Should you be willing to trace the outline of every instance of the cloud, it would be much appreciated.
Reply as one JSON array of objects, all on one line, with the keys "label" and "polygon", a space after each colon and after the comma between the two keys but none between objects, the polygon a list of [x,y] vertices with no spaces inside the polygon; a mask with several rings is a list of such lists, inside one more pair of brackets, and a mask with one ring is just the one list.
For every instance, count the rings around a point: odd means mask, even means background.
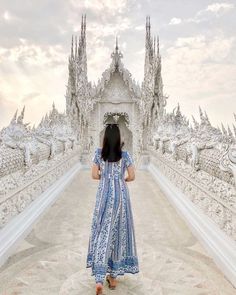
[{"label": "cloud", "polygon": [[10,20],[11,16],[10,18],[10,15],[8,11],[5,11],[3,14],[3,19],[7,21]]},{"label": "cloud", "polygon": [[235,43],[236,38],[232,37],[228,38],[220,36],[216,36],[209,40],[205,35],[196,35],[198,36],[183,38],[178,38],[175,43],[176,47],[168,49],[169,54],[173,49],[173,51],[178,50],[178,54],[179,62],[184,63],[199,63],[197,64],[203,63],[207,63],[211,62],[218,63],[224,63],[224,61],[229,55],[232,50],[233,46]]},{"label": "cloud", "polygon": [[111,36],[115,37],[119,32],[122,32],[128,30],[130,27],[131,29],[131,21],[127,17],[120,19],[122,18],[117,17],[117,23],[107,23],[105,26],[103,23],[91,22],[89,24],[89,28],[88,26],[87,30],[89,34],[91,32],[96,38],[103,37]]},{"label": "cloud", "polygon": [[[0,120],[1,126],[8,126],[9,123],[16,109],[15,107],[15,103],[12,101],[6,98],[2,92],[1,90],[0,93],[0,114],[1,122]],[[1,88],[2,84],[0,81],[0,86]]]},{"label": "cloud", "polygon": [[182,20],[179,18],[172,18],[169,23],[171,25],[176,25],[182,23]]},{"label": "cloud", "polygon": [[8,23],[8,24],[19,20],[20,19],[7,10],[5,10],[2,15],[2,19],[7,23]]},{"label": "cloud", "polygon": [[[65,86],[67,75],[67,56],[60,45],[51,46],[33,44],[24,39],[21,39],[18,46],[13,46],[11,49],[0,47],[0,55],[1,97],[4,113],[1,110],[1,125],[8,123],[12,114],[17,108],[19,109],[26,105],[25,120],[34,123],[38,123],[43,115],[50,109],[54,100],[59,110],[64,110],[65,106],[65,100],[64,96],[66,88]],[[6,119],[8,112],[8,121]],[[26,111],[30,109],[30,112]]]},{"label": "cloud", "polygon": [[141,26],[137,26],[136,25],[135,30],[140,31],[141,31],[145,30],[145,26],[143,25],[139,25]]},{"label": "cloud", "polygon": [[76,8],[83,8],[87,10],[90,10],[88,9],[101,13],[101,12],[104,13],[114,14],[121,13],[125,10],[127,9],[127,8],[130,4],[130,2],[134,2],[135,1],[123,0],[88,0],[84,1],[70,0],[70,3]]},{"label": "cloud", "polygon": [[199,11],[192,17],[183,19],[174,17],[170,20],[169,25],[178,25],[182,23],[191,23],[191,22],[195,23],[199,23],[207,20],[213,17],[219,17],[223,15],[236,7],[235,6],[233,3],[213,3],[209,5],[206,8]]},{"label": "cloud", "polygon": [[24,97],[20,100],[23,102],[26,102],[31,100],[39,96],[41,94],[37,92],[32,92],[30,93],[29,93],[23,96]]},{"label": "cloud", "polygon": [[144,55],[145,53],[145,48],[143,48],[135,53],[138,55]]},{"label": "cloud", "polygon": [[65,55],[60,45],[52,46],[41,46],[33,44],[24,39],[20,38],[19,40],[21,44],[13,47],[9,49],[4,48],[0,48],[0,61],[7,60],[11,62],[15,62],[26,65],[37,66],[54,66],[57,64],[61,64],[63,59],[65,59]]},{"label": "cloud", "polygon": [[234,8],[236,6],[232,3],[214,3],[209,5],[208,5],[206,9],[206,11],[210,11],[216,14],[223,13],[224,13]]},{"label": "cloud", "polygon": [[199,11],[193,18],[190,18],[185,21],[190,22],[194,22],[198,23],[206,20],[212,17],[219,17],[223,15],[231,10],[235,8],[235,5],[231,3],[214,3],[210,5],[209,5],[204,9]]},{"label": "cloud", "polygon": [[110,48],[109,48],[106,46],[98,46],[96,49],[96,54],[94,55],[89,52],[92,51],[92,49],[90,48],[88,53],[89,53],[90,57],[88,60],[88,76],[90,81],[97,82],[97,77],[100,77],[102,73],[109,65],[110,61],[108,58],[110,56],[111,52]]},{"label": "cloud", "polygon": [[[165,89],[170,96],[169,102],[166,108],[170,109],[174,107],[179,100],[184,113],[189,116],[192,114],[198,118],[198,104],[205,108],[210,116],[212,123],[216,125],[219,121],[226,122],[233,122],[233,117],[232,110],[236,108],[236,85],[235,81],[236,73],[236,63],[232,63],[232,58],[236,45],[236,37],[227,37],[223,35],[210,38],[203,35],[195,35],[197,36],[182,38],[177,38],[173,45],[167,49],[163,58],[163,78]],[[232,106],[228,109],[226,104]]]}]

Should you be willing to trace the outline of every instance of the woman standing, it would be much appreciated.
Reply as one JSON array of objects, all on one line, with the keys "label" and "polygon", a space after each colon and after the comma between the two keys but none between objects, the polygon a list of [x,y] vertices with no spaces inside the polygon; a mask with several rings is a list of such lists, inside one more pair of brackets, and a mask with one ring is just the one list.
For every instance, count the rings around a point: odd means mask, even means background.
[{"label": "woman standing", "polygon": [[[128,188],[126,182],[135,180],[134,162],[128,151],[122,151],[120,132],[119,128],[117,124],[107,124],[105,131],[102,148],[97,148],[93,159],[92,174],[92,178],[99,180],[99,184],[96,196],[96,201],[93,216],[87,256],[87,267],[92,267],[92,273],[95,277],[96,285],[96,294],[102,294],[103,290],[104,279],[106,278],[110,289],[115,289],[117,282],[117,276],[127,273],[135,274],[139,272],[138,259],[137,255],[133,219]],[[128,177],[124,177],[126,169],[128,173]]]}]

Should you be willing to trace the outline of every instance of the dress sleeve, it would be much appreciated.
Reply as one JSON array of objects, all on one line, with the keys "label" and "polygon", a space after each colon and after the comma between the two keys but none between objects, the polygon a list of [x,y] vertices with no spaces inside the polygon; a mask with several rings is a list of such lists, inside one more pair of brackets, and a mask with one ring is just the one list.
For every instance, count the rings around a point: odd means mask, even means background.
[{"label": "dress sleeve", "polygon": [[132,157],[128,151],[126,151],[126,159],[125,163],[126,167],[128,167],[133,164],[134,164],[133,158]]},{"label": "dress sleeve", "polygon": [[99,166],[100,162],[99,153],[98,148],[96,148],[95,153],[92,160],[93,162],[94,163]]}]

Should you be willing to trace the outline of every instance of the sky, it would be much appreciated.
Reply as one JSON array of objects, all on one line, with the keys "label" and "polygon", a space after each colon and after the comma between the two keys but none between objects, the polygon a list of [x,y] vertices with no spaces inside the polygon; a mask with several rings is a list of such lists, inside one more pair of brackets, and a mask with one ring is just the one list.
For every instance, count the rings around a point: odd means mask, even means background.
[{"label": "sky", "polygon": [[167,105],[167,110],[171,111],[179,102],[183,114],[190,118],[193,114],[199,122],[199,105],[207,113],[212,124],[217,127],[221,122],[232,127],[234,121],[233,112],[236,112],[236,0],[215,1],[205,0],[90,0],[26,0],[22,1],[10,0],[0,0],[0,128],[7,126],[16,110],[20,111],[25,104],[25,122],[37,125],[41,119],[49,110],[54,101],[59,111],[65,111],[65,100],[66,86],[68,79],[68,59],[70,52],[72,34],[79,35],[82,14],[87,14],[87,41],[88,75],[89,80],[96,82],[103,72],[110,64],[110,56],[114,48],[116,35],[118,36],[120,48],[124,56],[123,62],[134,78],[141,84],[143,79],[145,34],[145,19],[148,14],[151,19],[151,29],[153,35],[158,35],[160,40],[160,51],[162,58],[162,75],[164,86],[164,94],[168,96]]}]

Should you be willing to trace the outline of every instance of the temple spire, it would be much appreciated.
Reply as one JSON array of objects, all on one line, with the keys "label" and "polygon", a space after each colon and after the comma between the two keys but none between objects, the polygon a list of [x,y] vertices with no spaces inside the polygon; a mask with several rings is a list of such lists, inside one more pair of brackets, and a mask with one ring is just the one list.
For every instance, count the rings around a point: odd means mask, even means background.
[{"label": "temple spire", "polygon": [[84,40],[86,39],[86,14],[84,15],[82,15],[81,26],[81,39]]},{"label": "temple spire", "polygon": [[72,35],[71,48],[71,58],[75,57],[74,56],[73,49],[74,46],[73,41],[73,35]]},{"label": "temple spire", "polygon": [[75,37],[75,58],[77,58],[77,50],[78,52],[77,43],[77,34]]},{"label": "temple spire", "polygon": [[148,15],[146,18],[146,32],[145,49],[145,59],[144,72],[148,72],[149,70],[150,64],[152,63],[153,51],[153,43],[151,39],[151,33],[150,31],[151,27],[150,22],[150,18]]},{"label": "temple spire", "polygon": [[147,37],[150,37],[151,24],[150,23],[150,16],[147,16],[146,19],[146,33]]},{"label": "temple spire", "polygon": [[83,21],[84,17],[82,13],[81,27],[81,38],[83,38],[83,32],[84,28]]},{"label": "temple spire", "polygon": [[118,38],[116,35],[115,48],[115,49],[111,55],[111,56],[113,60],[113,62],[116,68],[118,68],[120,64],[120,60],[123,56],[121,52],[119,51]]},{"label": "temple spire", "polygon": [[83,28],[84,38],[86,37],[86,13],[84,16]]}]

